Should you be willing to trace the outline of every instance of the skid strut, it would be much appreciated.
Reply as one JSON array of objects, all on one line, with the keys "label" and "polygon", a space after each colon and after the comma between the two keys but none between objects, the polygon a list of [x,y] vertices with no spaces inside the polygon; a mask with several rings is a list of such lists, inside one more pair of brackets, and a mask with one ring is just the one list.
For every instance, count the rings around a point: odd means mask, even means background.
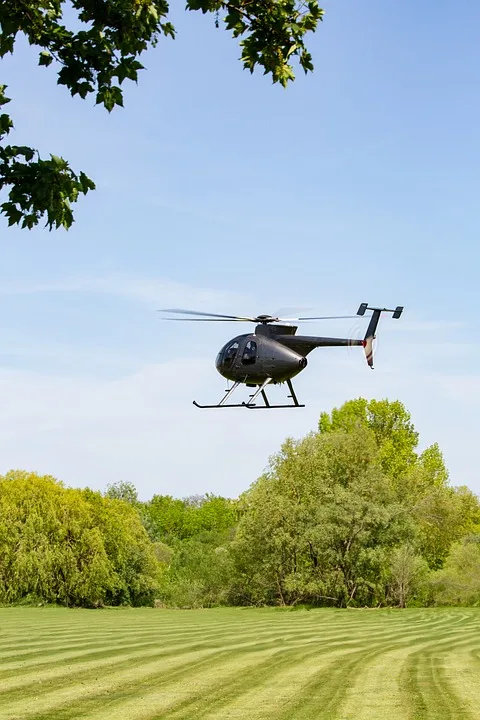
[{"label": "skid strut", "polygon": [[[265,392],[265,387],[272,381],[269,379],[263,383],[263,384],[251,398],[249,402],[244,404],[246,408],[253,409],[267,409],[282,408],[305,407],[305,404],[299,404],[298,400],[294,391],[292,383],[290,379],[286,381],[291,394],[287,396],[292,399],[294,403],[288,404],[271,405],[269,402]],[[259,394],[262,394],[265,404],[260,406],[254,405],[254,401]]]},{"label": "skid strut", "polygon": [[[290,393],[289,398],[293,399],[293,403],[273,405],[269,402],[265,390],[268,385],[273,382],[272,378],[267,378],[250,397],[249,402],[235,403],[227,403],[228,399],[241,383],[237,380],[230,389],[226,391],[226,394],[219,403],[212,405],[201,405],[194,400],[193,403],[196,407],[204,409],[219,408],[245,407],[249,409],[269,409],[282,408],[305,407],[305,405],[299,403],[295,393],[290,379],[286,380]],[[261,395],[265,405],[256,405],[255,400]]]}]

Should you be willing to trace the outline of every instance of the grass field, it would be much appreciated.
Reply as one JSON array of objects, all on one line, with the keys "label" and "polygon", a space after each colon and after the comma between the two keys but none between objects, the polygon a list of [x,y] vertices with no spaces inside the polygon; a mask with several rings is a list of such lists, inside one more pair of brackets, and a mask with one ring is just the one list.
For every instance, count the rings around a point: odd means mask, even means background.
[{"label": "grass field", "polygon": [[227,720],[232,717],[247,720],[316,720],[320,718],[367,720],[440,719],[480,719],[480,609],[424,610],[322,610],[226,609],[195,611],[171,611],[155,609],[70,610],[58,608],[0,608],[0,720],[149,720],[165,718],[172,720]]}]

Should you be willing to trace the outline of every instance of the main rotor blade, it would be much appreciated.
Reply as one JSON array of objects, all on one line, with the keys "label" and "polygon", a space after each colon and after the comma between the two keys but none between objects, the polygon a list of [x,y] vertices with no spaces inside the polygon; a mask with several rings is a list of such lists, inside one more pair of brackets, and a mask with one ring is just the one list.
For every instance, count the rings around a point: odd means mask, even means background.
[{"label": "main rotor blade", "polygon": [[254,318],[160,318],[161,320],[170,321],[175,321],[198,322],[239,322],[250,321],[255,322]]},{"label": "main rotor blade", "polygon": [[227,320],[246,321],[255,322],[255,318],[239,316],[232,316],[224,314],[216,314],[212,313],[181,309],[163,309],[158,312],[167,312],[179,314],[184,314],[200,316],[214,318],[219,318],[223,320]]},{"label": "main rotor blade", "polygon": [[328,316],[308,317],[286,318],[278,318],[279,321],[286,322],[295,321],[293,322],[300,321],[319,320],[342,319],[353,318],[357,318],[356,314],[352,316]]}]

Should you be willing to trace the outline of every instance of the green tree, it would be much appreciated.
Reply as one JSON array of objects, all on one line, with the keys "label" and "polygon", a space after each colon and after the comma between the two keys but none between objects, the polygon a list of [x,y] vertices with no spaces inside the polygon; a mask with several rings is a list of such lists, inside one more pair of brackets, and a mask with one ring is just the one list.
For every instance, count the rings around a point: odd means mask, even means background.
[{"label": "green tree", "polygon": [[195,537],[203,533],[210,533],[223,537],[233,528],[238,519],[238,510],[237,503],[233,500],[210,494],[203,496],[195,496],[188,498],[180,499],[165,495],[154,495],[152,499],[141,507],[141,512],[145,517],[145,524],[152,538],[169,544],[176,540],[182,540]]},{"label": "green tree", "polygon": [[89,505],[83,499],[79,491],[64,488],[62,484],[50,476],[38,476],[33,473],[14,471],[0,479],[0,599],[4,602],[14,602],[30,597],[63,604],[97,605],[102,603],[106,592],[115,587],[115,576],[107,555],[102,534],[93,520]]},{"label": "green tree", "polygon": [[87,489],[81,492],[91,507],[97,526],[100,530],[104,539],[105,549],[115,575],[115,584],[105,595],[106,603],[114,605],[126,604],[135,606],[152,604],[156,596],[161,570],[157,558],[156,548],[151,541],[142,523],[138,510],[131,504],[123,500],[104,498],[100,493]]},{"label": "green tree", "polygon": [[480,540],[479,535],[466,537],[463,541],[454,544],[443,568],[432,576],[431,585],[434,591],[436,603],[442,605],[480,605]]},{"label": "green tree", "polygon": [[169,606],[184,608],[212,607],[228,603],[232,572],[232,560],[228,545],[216,545],[197,538],[192,538],[181,542],[176,543],[168,568],[162,577],[159,594],[159,599]]},{"label": "green tree", "polygon": [[418,591],[425,579],[428,573],[428,567],[426,561],[417,553],[411,544],[403,544],[393,550],[390,567],[389,596],[402,608],[405,608],[409,599]]},{"label": "green tree", "polygon": [[135,487],[132,483],[124,481],[119,481],[119,482],[107,485],[105,496],[112,499],[122,500],[136,506],[138,502],[138,494]]},{"label": "green tree", "polygon": [[166,496],[155,495],[150,502],[145,504],[144,511],[151,537],[155,540],[158,551],[157,557],[166,559],[166,567],[162,578],[159,599],[168,605],[178,607],[208,607],[226,603],[229,594],[232,563],[228,547],[239,515],[237,501],[210,494],[187,497],[181,500]]},{"label": "green tree", "polygon": [[[39,65],[56,68],[59,84],[84,99],[91,94],[110,113],[115,106],[123,106],[122,84],[126,80],[137,81],[139,71],[144,68],[139,59],[148,48],[155,46],[161,36],[175,38],[175,29],[168,19],[169,5],[165,0],[71,0],[14,0],[0,4],[0,58],[13,51],[17,35],[24,35],[30,44],[39,49]],[[273,82],[284,86],[295,78],[291,61],[296,58],[305,72],[313,70],[312,58],[305,45],[305,34],[315,31],[324,14],[316,0],[239,0],[233,2],[216,0],[187,0],[186,9],[208,13],[221,14],[224,26],[236,38],[240,38],[243,66],[253,72],[257,65],[272,76]],[[74,220],[70,204],[96,187],[83,171],[75,174],[65,159],[52,155],[46,161],[31,147],[6,144],[6,139],[13,127],[13,121],[6,112],[0,115],[0,189],[8,190],[8,198],[0,207],[9,224],[31,229],[45,216],[48,229],[62,226],[68,229]],[[9,102],[3,84],[0,88],[0,108]]]},{"label": "green tree", "polygon": [[148,526],[151,538],[156,541],[160,541],[169,545],[172,540],[184,538],[186,534],[184,530],[186,509],[183,501],[168,495],[154,495],[150,501],[144,504],[144,512],[148,520]]},{"label": "green tree", "polygon": [[67,605],[97,606],[103,604],[152,604],[157,592],[163,565],[157,558],[157,550],[149,538],[135,507],[123,501],[103,497],[99,492],[66,488],[54,478],[15,470],[0,479],[0,602],[16,602],[29,597]]},{"label": "green tree", "polygon": [[378,400],[367,400],[363,398],[347,401],[341,408],[334,408],[330,415],[326,413],[321,414],[318,428],[320,433],[334,432],[340,430],[349,432],[358,427],[366,427],[372,432],[379,450],[379,457],[384,472],[394,480],[404,476],[408,469],[416,462],[417,458],[415,451],[418,444],[418,434],[415,430],[409,413],[400,401]]},{"label": "green tree", "polygon": [[465,535],[480,536],[480,505],[477,497],[465,487],[450,487],[442,454],[437,444],[417,453],[418,434],[405,407],[399,402],[368,400],[359,398],[320,416],[319,431],[299,441],[287,440],[271,462],[269,471],[241,498],[244,508],[232,546],[236,572],[232,595],[236,602],[275,603],[286,604],[298,602],[329,603],[337,605],[396,602],[403,607],[409,599],[428,600],[422,579],[429,571],[441,568],[453,544]]},{"label": "green tree", "polygon": [[478,498],[469,488],[462,486],[455,488],[451,487],[433,486],[423,492],[411,509],[418,526],[418,537],[417,544],[421,553],[433,570],[441,568],[450,552],[451,546],[465,536],[471,534],[480,537],[480,504]]},{"label": "green tree", "polygon": [[232,594],[238,603],[243,599],[251,602],[288,604],[302,602],[343,606],[351,604],[371,604],[385,601],[390,551],[400,542],[410,539],[414,532],[410,518],[396,501],[392,490],[383,473],[374,439],[367,429],[359,426],[346,431],[312,434],[300,441],[286,440],[279,454],[272,459],[270,469],[242,498],[245,506],[232,547],[237,575]]},{"label": "green tree", "polygon": [[378,457],[383,471],[388,478],[397,500],[410,513],[416,524],[416,551],[427,561],[430,568],[435,570],[441,568],[450,550],[451,545],[466,534],[480,532],[480,507],[478,499],[468,488],[449,486],[449,475],[439,446],[436,442],[419,454],[418,450],[419,436],[405,407],[399,401],[377,400],[368,401],[362,397],[347,402],[342,406],[320,416],[319,433],[325,434],[343,431],[350,432],[359,427],[363,428],[371,434],[378,449]]}]

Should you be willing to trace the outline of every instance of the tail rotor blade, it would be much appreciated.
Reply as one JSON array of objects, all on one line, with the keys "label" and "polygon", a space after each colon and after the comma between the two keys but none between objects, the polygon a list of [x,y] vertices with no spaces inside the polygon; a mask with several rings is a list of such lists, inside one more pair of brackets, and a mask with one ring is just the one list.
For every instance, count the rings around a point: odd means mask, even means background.
[{"label": "tail rotor blade", "polygon": [[363,343],[364,350],[367,363],[371,369],[374,369],[373,362],[373,343],[374,337],[370,336],[364,340]]}]

